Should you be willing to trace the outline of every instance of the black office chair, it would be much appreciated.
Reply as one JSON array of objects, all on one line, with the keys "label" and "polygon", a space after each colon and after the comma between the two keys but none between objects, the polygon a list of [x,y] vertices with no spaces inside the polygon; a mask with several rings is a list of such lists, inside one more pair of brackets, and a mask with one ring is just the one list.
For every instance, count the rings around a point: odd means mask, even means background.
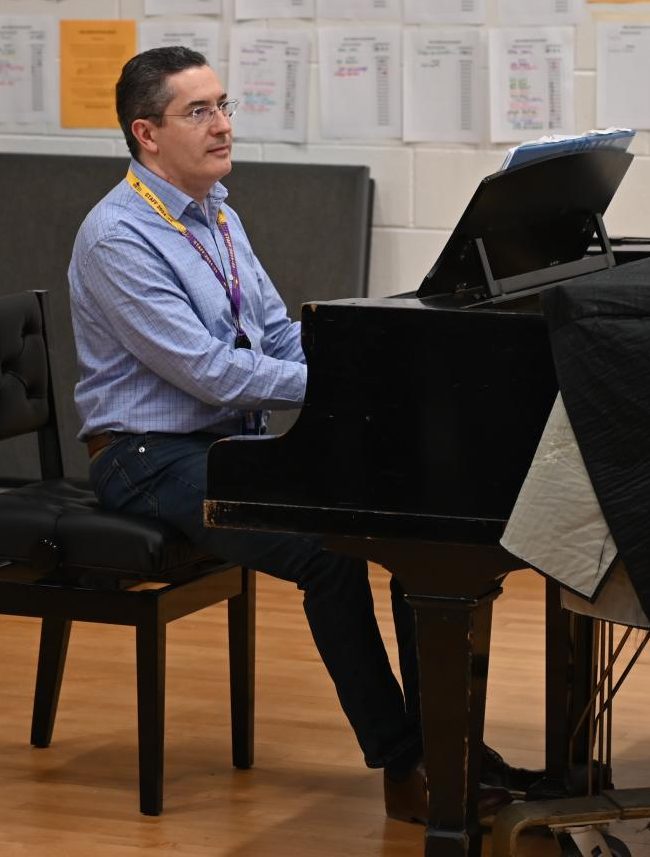
[{"label": "black office chair", "polygon": [[31,432],[37,432],[42,481],[0,490],[0,613],[42,618],[42,627],[30,743],[46,748],[51,740],[72,620],[135,626],[136,634],[140,808],[147,816],[160,814],[163,802],[164,696],[166,623],[228,598],[233,765],[248,769],[253,761],[254,653],[254,573],[196,553],[183,536],[158,521],[103,511],[84,484],[64,480],[52,380],[55,369],[49,337],[47,293],[39,291],[0,297],[0,441]]}]

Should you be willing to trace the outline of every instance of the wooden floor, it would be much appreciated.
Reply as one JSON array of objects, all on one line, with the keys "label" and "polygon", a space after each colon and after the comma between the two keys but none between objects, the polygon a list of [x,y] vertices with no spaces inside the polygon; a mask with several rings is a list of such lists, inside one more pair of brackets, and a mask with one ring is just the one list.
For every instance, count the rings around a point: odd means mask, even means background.
[{"label": "wooden floor", "polygon": [[[81,624],[74,628],[53,746],[45,751],[31,748],[28,743],[38,632],[37,621],[0,617],[0,652],[3,680],[0,740],[0,857],[215,857],[411,857],[422,853],[423,828],[387,820],[382,809],[381,774],[366,769],[307,631],[298,593],[289,586],[260,575],[258,602],[258,673],[256,767],[244,773],[230,768],[225,612],[223,604],[170,625],[168,639],[167,734],[165,812],[158,818],[145,818],[138,813],[134,651],[133,630]],[[516,764],[539,767],[543,761],[543,586],[533,572],[518,572],[509,576],[503,596],[496,602],[486,732],[486,739]],[[616,786],[650,785],[650,725],[648,721],[650,655],[645,654],[617,698],[614,754]],[[378,614],[393,656],[386,573],[372,571]],[[623,831],[635,857],[650,855],[650,840],[642,820]],[[523,840],[521,855],[543,857],[560,853],[551,840],[537,836]],[[490,854],[488,836],[484,839],[484,857]]]}]

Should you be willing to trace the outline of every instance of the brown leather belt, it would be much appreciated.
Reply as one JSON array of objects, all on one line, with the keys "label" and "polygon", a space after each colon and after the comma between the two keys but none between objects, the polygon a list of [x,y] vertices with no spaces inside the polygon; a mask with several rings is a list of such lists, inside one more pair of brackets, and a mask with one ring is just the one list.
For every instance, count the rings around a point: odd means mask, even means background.
[{"label": "brown leather belt", "polygon": [[116,440],[116,432],[105,432],[89,437],[86,442],[89,456],[91,459],[98,453]]},{"label": "brown leather belt", "polygon": [[[89,458],[92,458],[104,449],[126,434],[125,433],[112,431],[107,431],[87,438],[86,442]],[[227,437],[227,435],[211,433],[208,435],[216,441]],[[194,433],[198,435],[202,433]]]}]

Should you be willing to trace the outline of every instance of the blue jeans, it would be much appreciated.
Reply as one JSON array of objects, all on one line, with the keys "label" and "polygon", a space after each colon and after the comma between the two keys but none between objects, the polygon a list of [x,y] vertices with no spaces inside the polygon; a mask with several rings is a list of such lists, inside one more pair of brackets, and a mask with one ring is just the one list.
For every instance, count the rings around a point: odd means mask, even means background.
[{"label": "blue jeans", "polygon": [[317,536],[224,530],[202,527],[202,505],[206,493],[207,451],[216,438],[208,433],[177,434],[146,433],[142,435],[116,434],[114,442],[91,461],[90,477],[96,495],[104,508],[159,518],[181,530],[201,551],[293,583],[304,593],[304,609],[318,650],[335,685],[342,707],[353,727],[368,767],[398,766],[418,758],[422,753],[414,614],[395,578],[391,580],[392,609],[395,621],[404,694],[392,672],[375,617],[366,561],[327,552]]}]

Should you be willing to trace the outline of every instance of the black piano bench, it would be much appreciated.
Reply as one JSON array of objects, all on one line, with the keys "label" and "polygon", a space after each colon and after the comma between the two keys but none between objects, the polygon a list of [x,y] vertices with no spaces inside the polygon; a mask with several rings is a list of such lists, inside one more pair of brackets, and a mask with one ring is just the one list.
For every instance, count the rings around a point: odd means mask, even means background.
[{"label": "black piano bench", "polygon": [[42,481],[0,489],[0,614],[36,617],[42,620],[31,738],[32,745],[46,748],[51,741],[72,621],[84,621],[136,627],[137,692],[140,791],[140,810],[147,815],[159,815],[163,804],[164,700],[166,624],[171,621],[227,598],[228,607],[233,765],[247,769],[253,762],[254,654],[255,575],[246,569],[197,554],[181,534],[154,520],[102,511],[88,487],[64,479],[52,379],[54,365],[48,326],[47,294],[38,291],[0,297],[0,441],[30,433],[37,433]]}]

